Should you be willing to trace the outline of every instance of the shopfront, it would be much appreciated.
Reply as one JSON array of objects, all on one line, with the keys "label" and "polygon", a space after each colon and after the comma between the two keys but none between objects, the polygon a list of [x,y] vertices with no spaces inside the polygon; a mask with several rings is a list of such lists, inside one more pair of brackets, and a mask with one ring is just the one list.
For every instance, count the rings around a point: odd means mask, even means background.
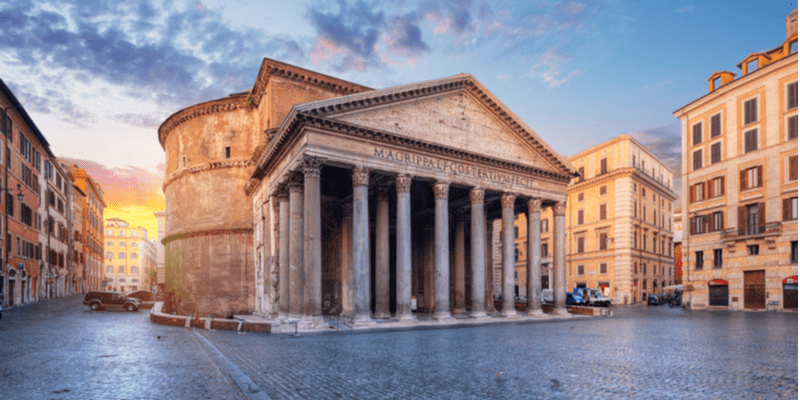
[{"label": "shopfront", "polygon": [[783,309],[797,309],[798,295],[798,279],[797,275],[792,277],[789,277],[783,280],[782,284],[783,294]]},{"label": "shopfront", "polygon": [[708,281],[709,306],[729,306],[729,285],[728,281],[721,279],[716,279]]}]

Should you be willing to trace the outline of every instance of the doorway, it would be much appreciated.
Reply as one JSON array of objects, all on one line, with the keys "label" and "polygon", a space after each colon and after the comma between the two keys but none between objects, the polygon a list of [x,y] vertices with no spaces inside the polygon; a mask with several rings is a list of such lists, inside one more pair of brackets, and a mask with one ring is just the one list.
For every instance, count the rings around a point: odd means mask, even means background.
[{"label": "doorway", "polygon": [[759,309],[766,309],[765,270],[760,270],[758,271],[744,271],[744,308]]}]

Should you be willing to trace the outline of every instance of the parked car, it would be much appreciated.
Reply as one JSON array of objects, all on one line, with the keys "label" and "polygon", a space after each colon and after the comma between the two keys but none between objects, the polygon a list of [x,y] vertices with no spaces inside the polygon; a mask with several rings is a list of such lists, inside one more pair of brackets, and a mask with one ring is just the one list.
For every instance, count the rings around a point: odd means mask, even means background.
[{"label": "parked car", "polygon": [[607,307],[611,305],[612,300],[604,295],[601,291],[597,289],[583,288],[574,288],[573,294],[582,298],[585,291],[587,293],[588,301],[588,305],[593,306]]},{"label": "parked car", "polygon": [[554,301],[553,294],[553,290],[551,289],[543,289],[541,295],[541,302],[544,304],[548,304],[552,305]]},{"label": "parked car", "polygon": [[100,310],[108,308],[113,308],[124,309],[131,312],[136,311],[141,307],[142,301],[138,299],[127,297],[121,293],[117,292],[99,291],[91,291],[84,296],[83,304],[88,305],[93,310]]},{"label": "parked car", "polygon": [[648,296],[648,300],[647,302],[648,306],[653,305],[661,305],[662,303],[660,298],[659,295],[653,294],[649,295]]},{"label": "parked car", "polygon": [[566,295],[566,304],[569,305],[577,305],[581,306],[586,305],[586,303],[583,298],[572,293],[567,292]]},{"label": "parked car", "polygon": [[155,294],[149,291],[136,291],[125,295],[126,297],[138,299],[142,301],[143,302],[149,302],[154,301]]}]

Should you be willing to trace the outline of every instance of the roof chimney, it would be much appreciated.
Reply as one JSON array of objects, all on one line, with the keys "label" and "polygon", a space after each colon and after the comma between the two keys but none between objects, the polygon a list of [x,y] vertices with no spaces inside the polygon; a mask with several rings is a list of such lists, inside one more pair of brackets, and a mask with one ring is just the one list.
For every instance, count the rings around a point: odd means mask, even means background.
[{"label": "roof chimney", "polygon": [[788,39],[797,35],[798,31],[798,21],[797,23],[798,10],[795,8],[786,18],[786,38]]}]

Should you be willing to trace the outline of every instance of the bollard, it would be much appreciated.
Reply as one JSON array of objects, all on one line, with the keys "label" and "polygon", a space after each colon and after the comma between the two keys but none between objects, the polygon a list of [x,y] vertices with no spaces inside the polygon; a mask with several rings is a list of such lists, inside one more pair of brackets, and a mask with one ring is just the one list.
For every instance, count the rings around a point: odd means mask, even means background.
[{"label": "bollard", "polygon": [[239,320],[239,324],[237,330],[239,335],[240,334],[244,334],[243,327],[244,329],[244,324],[245,320],[240,318]]},{"label": "bollard", "polygon": [[295,334],[294,332],[293,336],[299,336],[298,329],[298,325],[297,321],[292,321],[288,323],[291,325],[293,324],[295,327]]},{"label": "bollard", "polygon": [[211,315],[207,315],[205,319],[205,324],[204,328],[207,330],[210,330],[213,321],[213,317]]},{"label": "bollard", "polygon": [[191,322],[192,316],[191,314],[186,318],[185,323],[185,328],[191,328]]}]

